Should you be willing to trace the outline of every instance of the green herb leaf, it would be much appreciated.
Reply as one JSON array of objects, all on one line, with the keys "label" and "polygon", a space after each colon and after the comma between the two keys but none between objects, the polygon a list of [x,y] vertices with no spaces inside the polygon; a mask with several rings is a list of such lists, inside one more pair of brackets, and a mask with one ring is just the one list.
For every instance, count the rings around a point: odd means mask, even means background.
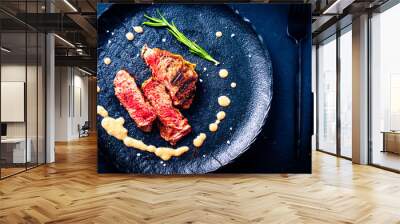
[{"label": "green herb leaf", "polygon": [[194,54],[204,59],[213,62],[216,66],[220,63],[216,60],[210,55],[201,47],[196,43],[187,38],[183,33],[179,31],[177,27],[175,26],[174,22],[170,23],[166,20],[164,16],[157,10],[158,15],[159,14],[160,18],[151,17],[145,14],[144,17],[148,19],[150,21],[147,21],[143,22],[143,25],[160,28],[161,27],[165,27],[176,39],[187,47],[188,47],[189,51]]}]

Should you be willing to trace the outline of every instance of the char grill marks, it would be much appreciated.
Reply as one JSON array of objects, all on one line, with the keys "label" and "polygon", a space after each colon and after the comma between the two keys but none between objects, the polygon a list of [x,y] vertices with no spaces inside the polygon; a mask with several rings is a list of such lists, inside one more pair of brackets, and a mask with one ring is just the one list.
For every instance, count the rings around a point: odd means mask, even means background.
[{"label": "char grill marks", "polygon": [[198,75],[195,71],[195,65],[185,60],[182,56],[174,54],[170,52],[156,48],[150,48],[144,44],[141,54],[146,63],[152,71],[153,78],[163,84],[166,88],[172,100],[173,105],[179,107],[186,109],[190,107],[196,90],[196,83],[198,79]]},{"label": "char grill marks", "polygon": [[134,120],[138,127],[144,131],[149,132],[151,128],[153,122],[156,118],[156,114],[150,104],[145,100],[143,95],[136,83],[134,78],[125,70],[120,70],[116,75],[114,81],[114,88],[115,94],[118,99],[123,106],[128,112],[131,118]]},{"label": "char grill marks", "polygon": [[179,110],[173,107],[171,98],[170,97],[166,90],[166,87],[155,79],[150,78],[142,84],[142,89],[146,98],[150,103],[153,107],[157,114],[157,116],[160,121],[160,136],[174,146],[181,138],[190,133],[191,129],[187,119],[183,117]]}]

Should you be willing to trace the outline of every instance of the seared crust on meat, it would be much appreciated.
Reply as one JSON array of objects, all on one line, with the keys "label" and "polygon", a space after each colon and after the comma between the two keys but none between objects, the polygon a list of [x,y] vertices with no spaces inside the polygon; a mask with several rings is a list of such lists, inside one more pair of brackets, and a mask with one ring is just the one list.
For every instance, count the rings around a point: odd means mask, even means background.
[{"label": "seared crust on meat", "polygon": [[187,119],[180,113],[180,111],[173,107],[172,102],[170,96],[167,92],[165,86],[156,80],[151,78],[142,83],[142,89],[145,96],[150,103],[153,107],[157,114],[157,116],[160,121],[160,133],[161,137],[167,141],[172,145],[174,145],[182,138],[191,132],[191,128],[189,124]]},{"label": "seared crust on meat", "polygon": [[149,132],[151,129],[153,121],[156,119],[156,114],[154,110],[150,104],[145,100],[143,95],[136,83],[134,78],[125,70],[119,70],[114,79],[114,87],[115,95],[123,106],[128,112],[131,118],[134,120],[138,127],[144,131]]},{"label": "seared crust on meat", "polygon": [[146,45],[144,45],[141,52],[141,56],[152,71],[153,78],[163,84],[166,88],[172,100],[174,106],[180,107],[185,109],[189,108],[193,100],[195,94],[198,75],[195,70],[196,65],[187,61],[180,55],[174,54],[168,51],[155,48],[150,48]]}]

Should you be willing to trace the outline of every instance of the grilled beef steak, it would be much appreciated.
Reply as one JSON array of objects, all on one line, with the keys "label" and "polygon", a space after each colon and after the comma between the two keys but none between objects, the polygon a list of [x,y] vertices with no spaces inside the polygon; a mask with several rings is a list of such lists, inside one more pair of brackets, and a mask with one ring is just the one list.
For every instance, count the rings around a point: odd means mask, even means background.
[{"label": "grilled beef steak", "polygon": [[150,104],[146,102],[142,93],[136,84],[135,80],[128,72],[124,70],[120,70],[116,75],[114,81],[114,89],[116,97],[118,98],[120,102],[128,112],[131,118],[134,120],[138,127],[144,131],[149,132],[151,128],[153,122],[156,118],[156,114],[154,110]]},{"label": "grilled beef steak", "polygon": [[150,48],[145,44],[142,49],[141,54],[146,63],[151,69],[153,78],[163,84],[166,88],[172,100],[174,106],[180,107],[186,109],[190,107],[194,97],[196,89],[196,83],[198,79],[198,75],[195,71],[195,65],[185,60],[182,56],[163,50],[156,48]]},{"label": "grilled beef steak", "polygon": [[184,118],[180,111],[173,107],[172,102],[170,96],[167,92],[165,86],[156,80],[151,78],[142,83],[142,89],[146,98],[150,103],[153,107],[157,114],[157,116],[160,121],[160,133],[161,137],[167,141],[172,145],[175,145],[180,139],[186,135],[191,132],[191,128],[186,118]]}]

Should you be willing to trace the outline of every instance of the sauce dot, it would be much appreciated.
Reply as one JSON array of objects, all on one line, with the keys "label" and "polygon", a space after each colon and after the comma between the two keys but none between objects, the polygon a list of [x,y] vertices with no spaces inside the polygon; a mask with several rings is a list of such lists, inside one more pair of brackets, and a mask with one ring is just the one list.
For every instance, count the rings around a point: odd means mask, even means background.
[{"label": "sauce dot", "polygon": [[206,134],[202,133],[200,133],[193,141],[193,145],[196,147],[201,147],[203,144],[206,138]]},{"label": "sauce dot", "polygon": [[134,26],[133,28],[136,33],[143,33],[143,28],[140,26]]},{"label": "sauce dot", "polygon": [[200,133],[199,136],[201,139],[206,139],[206,134],[204,133]]},{"label": "sauce dot", "polygon": [[219,120],[223,120],[225,118],[226,114],[224,111],[221,111],[217,113],[217,119]]},{"label": "sauce dot", "polygon": [[233,82],[229,85],[233,88],[236,88],[237,84],[234,82]]},{"label": "sauce dot", "polygon": [[125,33],[127,34],[125,35],[128,40],[131,41],[134,39],[134,34],[131,32],[127,32],[129,33]]},{"label": "sauce dot", "polygon": [[222,37],[222,32],[221,31],[217,31],[215,34],[217,38]]},{"label": "sauce dot", "polygon": [[105,63],[103,64],[109,65],[111,63],[111,59],[109,57],[105,57],[107,58],[104,58],[103,62]]},{"label": "sauce dot", "polygon": [[209,130],[212,132],[216,132],[218,128],[218,124],[214,123],[210,123],[212,124],[209,124]]},{"label": "sauce dot", "polygon": [[226,107],[230,105],[230,99],[226,96],[222,96],[218,97],[218,104],[221,106]]},{"label": "sauce dot", "polygon": [[222,78],[226,78],[228,75],[229,74],[227,70],[225,69],[221,69],[219,72],[219,76]]}]

